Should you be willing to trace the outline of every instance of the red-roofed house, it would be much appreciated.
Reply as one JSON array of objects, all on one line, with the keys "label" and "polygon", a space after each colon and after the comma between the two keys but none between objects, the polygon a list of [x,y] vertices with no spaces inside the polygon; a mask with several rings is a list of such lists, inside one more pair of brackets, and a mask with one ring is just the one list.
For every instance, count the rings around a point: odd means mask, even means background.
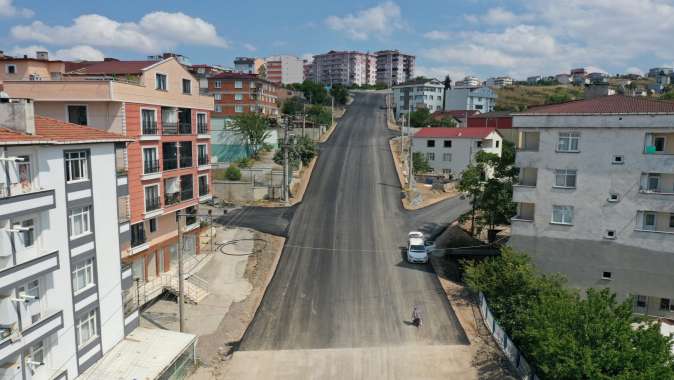
[{"label": "red-roofed house", "polygon": [[435,174],[443,174],[448,177],[458,178],[463,171],[474,159],[475,154],[480,151],[501,155],[502,137],[496,129],[492,128],[421,128],[413,137],[413,152],[418,152],[424,155]]},{"label": "red-roofed house", "polygon": [[512,114],[508,111],[494,111],[490,112],[472,115],[467,118],[467,126],[470,128],[496,128],[506,140],[513,142],[515,141],[515,135],[512,129]]},{"label": "red-roofed house", "polygon": [[458,127],[467,127],[467,119],[474,115],[480,114],[480,111],[476,110],[450,110],[446,111],[437,111],[432,113],[432,118],[437,121],[449,118],[455,120]]},{"label": "red-roofed house", "polygon": [[513,128],[518,133],[516,163],[519,170],[518,184],[514,186],[513,200],[518,206],[517,216],[512,219],[511,245],[529,255],[542,272],[562,272],[573,288],[608,287],[622,299],[633,296],[634,313],[674,319],[674,271],[674,173],[674,103],[643,98],[613,95],[531,108],[523,112],[513,114]]},{"label": "red-roofed house", "polygon": [[120,171],[120,181],[128,182],[128,194],[121,195],[119,223],[123,263],[132,265],[134,278],[138,279],[141,300],[132,300],[128,304],[148,301],[161,292],[162,286],[156,286],[162,274],[172,275],[177,269],[178,220],[183,227],[186,259],[199,254],[199,224],[196,217],[175,215],[178,211],[190,214],[197,213],[200,202],[210,200],[210,123],[214,102],[212,97],[201,95],[196,79],[174,56],[160,61],[122,61],[109,59],[102,62],[90,62],[67,74],[68,80],[4,81],[4,91],[13,97],[34,99],[36,114],[123,135],[133,140],[120,154],[120,160],[126,164]]}]

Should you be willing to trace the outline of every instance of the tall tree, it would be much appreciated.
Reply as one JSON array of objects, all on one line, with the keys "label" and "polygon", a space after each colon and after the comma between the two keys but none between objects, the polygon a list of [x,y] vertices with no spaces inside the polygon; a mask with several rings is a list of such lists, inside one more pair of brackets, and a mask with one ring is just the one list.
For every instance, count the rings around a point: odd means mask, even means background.
[{"label": "tall tree", "polygon": [[344,86],[340,84],[338,84],[331,87],[330,93],[333,98],[338,105],[345,105],[348,99],[348,89]]},{"label": "tall tree", "polygon": [[421,128],[428,127],[432,123],[433,119],[429,110],[425,108],[420,108],[411,112],[410,117],[410,123],[411,127],[416,128]]},{"label": "tall tree", "polygon": [[452,88],[451,87],[452,81],[449,75],[446,75],[446,76],[443,83],[444,86],[443,91],[443,103],[442,108],[443,112],[446,112],[446,108],[445,104],[446,104],[445,100],[447,95],[447,91]]},{"label": "tall tree", "polygon": [[259,152],[262,148],[266,139],[269,137],[270,133],[268,120],[262,116],[256,113],[248,112],[234,118],[232,125],[233,130],[244,140],[247,149],[252,158],[259,158]]}]

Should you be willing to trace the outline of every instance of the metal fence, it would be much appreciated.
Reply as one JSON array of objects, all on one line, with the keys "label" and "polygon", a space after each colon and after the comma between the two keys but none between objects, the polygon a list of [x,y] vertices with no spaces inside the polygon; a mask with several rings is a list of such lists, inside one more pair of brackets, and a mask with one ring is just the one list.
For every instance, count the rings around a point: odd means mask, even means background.
[{"label": "metal fence", "polygon": [[539,380],[539,379],[520,351],[498,323],[494,317],[488,305],[486,298],[483,293],[479,292],[479,302],[480,312],[483,318],[485,324],[491,334],[512,365],[519,373],[524,380]]}]

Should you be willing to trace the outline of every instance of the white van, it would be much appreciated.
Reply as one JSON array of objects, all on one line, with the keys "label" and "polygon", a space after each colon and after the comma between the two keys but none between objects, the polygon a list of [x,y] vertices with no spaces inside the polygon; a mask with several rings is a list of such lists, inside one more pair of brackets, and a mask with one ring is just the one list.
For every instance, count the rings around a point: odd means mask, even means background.
[{"label": "white van", "polygon": [[407,261],[411,263],[428,263],[428,256],[423,233],[417,231],[413,231],[408,234],[407,257]]}]

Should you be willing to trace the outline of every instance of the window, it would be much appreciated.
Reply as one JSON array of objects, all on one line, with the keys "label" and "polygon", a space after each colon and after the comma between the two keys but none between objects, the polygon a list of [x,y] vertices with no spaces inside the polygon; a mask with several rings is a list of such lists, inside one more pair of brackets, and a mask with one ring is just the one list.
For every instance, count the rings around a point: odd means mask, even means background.
[{"label": "window", "polygon": [[606,280],[610,280],[612,277],[612,273],[607,271],[604,271],[602,274],[602,279]]},{"label": "window", "polygon": [[670,310],[670,299],[666,298],[661,298],[660,303],[660,309],[663,310]]},{"label": "window", "polygon": [[156,111],[151,109],[141,109],[142,129],[142,133],[145,135],[153,135],[157,134]]},{"label": "window", "polygon": [[215,99],[216,100],[222,100],[222,94],[218,93],[217,93],[214,95]]},{"label": "window", "polygon": [[669,226],[670,228],[674,228],[674,214],[670,214],[669,222]]},{"label": "window", "polygon": [[158,184],[152,185],[144,187],[145,199],[145,212],[148,212],[156,210],[160,208],[159,193],[159,186]]},{"label": "window", "polygon": [[647,301],[647,296],[639,295],[637,295],[636,298],[636,303],[637,307],[643,308],[646,307]]},{"label": "window", "polygon": [[652,173],[648,175],[647,186],[647,190],[656,192],[659,191],[660,185],[659,187],[660,179],[660,175],[655,173]]},{"label": "window", "polygon": [[576,170],[561,169],[563,170],[555,170],[555,187],[568,188],[576,188]]},{"label": "window", "polygon": [[87,106],[83,105],[67,105],[68,122],[80,125],[87,125]]},{"label": "window", "polygon": [[610,193],[609,196],[608,201],[611,202],[617,202],[621,199],[620,198],[619,194],[615,193]]},{"label": "window", "polygon": [[222,111],[222,105],[218,104],[216,104],[215,107],[215,112],[221,113]]},{"label": "window", "polygon": [[559,135],[559,139],[558,143],[557,150],[561,152],[579,152],[579,144],[580,134],[577,132],[560,132]]},{"label": "window", "polygon": [[655,151],[658,152],[664,152],[665,144],[666,140],[665,137],[655,137],[654,139],[654,143]]},{"label": "window", "polygon": [[243,82],[239,80],[237,80],[236,82],[235,80],[234,87],[237,89],[241,89],[243,86]]},{"label": "window", "polygon": [[427,152],[426,155],[427,162],[428,161],[434,161],[435,159],[435,153],[431,152]]},{"label": "window", "polygon": [[451,148],[452,146],[452,141],[450,140],[444,140],[443,142],[443,146],[446,148]]},{"label": "window", "polygon": [[159,163],[157,151],[157,147],[144,147],[143,150],[143,174],[150,174],[159,172]]},{"label": "window", "polygon": [[90,206],[86,206],[69,210],[70,236],[71,239],[87,234],[91,232],[90,225]]},{"label": "window", "polygon": [[496,140],[498,141],[495,141],[495,147],[498,148],[500,144],[500,141]]},{"label": "window", "polygon": [[203,175],[198,177],[198,186],[199,196],[204,196],[208,194],[208,177],[207,175]]},{"label": "window", "polygon": [[157,73],[155,77],[155,86],[157,90],[166,91],[167,89],[167,76],[164,74]]},{"label": "window", "polygon": [[78,348],[82,348],[87,344],[92,341],[97,337],[97,320],[96,322],[97,309],[94,309],[76,321]]},{"label": "window", "polygon": [[242,113],[243,111],[243,106],[241,105],[236,105],[235,108],[235,112],[238,113]]},{"label": "window", "polygon": [[94,283],[94,259],[90,258],[74,265],[74,268],[72,272],[72,280],[73,292],[77,293],[78,292]]},{"label": "window", "polygon": [[239,93],[236,93],[234,97],[234,100],[238,101],[242,101],[243,99],[243,94]]},{"label": "window", "polygon": [[613,164],[623,164],[624,162],[624,156],[622,155],[614,155],[612,161]]},{"label": "window", "polygon": [[607,230],[605,236],[606,239],[615,239],[616,235],[616,231],[614,230]]},{"label": "window", "polygon": [[131,246],[134,247],[145,243],[146,239],[144,227],[144,223],[142,222],[131,225]]},{"label": "window", "polygon": [[191,80],[187,79],[182,79],[182,88],[183,94],[191,94]]},{"label": "window", "polygon": [[435,140],[427,140],[426,142],[426,146],[429,147],[435,147]]},{"label": "window", "polygon": [[643,215],[643,229],[649,231],[655,231],[656,225],[656,216],[654,212],[645,212]]},{"label": "window", "polygon": [[562,224],[571,225],[573,220],[573,206],[558,206],[553,206],[553,211],[551,223],[558,224]]},{"label": "window", "polygon": [[153,218],[149,219],[149,230],[151,233],[156,232],[157,228],[157,220],[156,218]]},{"label": "window", "polygon": [[5,70],[7,74],[16,74],[16,65],[12,64],[7,64],[5,67],[6,70]]},{"label": "window", "polygon": [[443,153],[443,161],[447,161],[447,162],[451,161],[452,157],[451,153]]},{"label": "window", "polygon": [[65,152],[66,178],[67,182],[79,181],[88,179],[87,151],[76,151],[74,152]]},{"label": "window", "polygon": [[35,373],[35,366],[39,366],[44,365],[44,341],[40,341],[30,346],[28,354],[27,360],[33,363],[37,363],[29,367],[33,376]]},{"label": "window", "polygon": [[19,227],[22,227],[22,231],[20,232],[20,236],[21,242],[24,248],[28,248],[33,246],[35,242],[35,234],[34,223],[33,219],[29,219],[21,222]]},{"label": "window", "polygon": [[222,84],[221,80],[215,80],[214,83],[214,88],[221,88],[221,84]]},{"label": "window", "polygon": [[442,174],[448,177],[451,175],[451,169],[442,169]]}]

